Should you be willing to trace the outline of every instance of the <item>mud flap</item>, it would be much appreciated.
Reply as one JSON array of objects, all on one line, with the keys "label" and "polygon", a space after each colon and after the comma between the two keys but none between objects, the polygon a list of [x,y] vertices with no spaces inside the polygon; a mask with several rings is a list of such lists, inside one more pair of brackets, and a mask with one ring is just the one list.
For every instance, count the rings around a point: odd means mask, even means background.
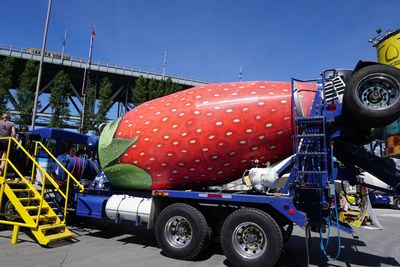
[{"label": "mud flap", "polygon": [[[362,193],[361,193],[363,197],[362,198],[363,207],[360,214],[360,219],[362,213],[364,218],[366,217],[364,216],[369,216],[369,217],[371,221],[371,225],[363,225],[360,227],[368,229],[384,230],[378,219],[371,205],[370,198],[369,200],[368,188],[367,188],[363,186],[361,188]],[[364,193],[363,191],[365,191],[365,195]],[[362,219],[361,222],[363,221]]]},{"label": "mud flap", "polygon": [[350,198],[339,194],[340,198],[340,206],[341,210],[339,213],[339,220],[343,223],[350,225],[352,227],[358,228],[373,229],[382,230],[383,228],[373,210],[369,199],[368,188],[361,185],[358,190],[357,187],[352,187],[355,191],[352,192],[352,196],[356,195],[360,196],[360,202],[356,201],[356,198],[349,200]]}]

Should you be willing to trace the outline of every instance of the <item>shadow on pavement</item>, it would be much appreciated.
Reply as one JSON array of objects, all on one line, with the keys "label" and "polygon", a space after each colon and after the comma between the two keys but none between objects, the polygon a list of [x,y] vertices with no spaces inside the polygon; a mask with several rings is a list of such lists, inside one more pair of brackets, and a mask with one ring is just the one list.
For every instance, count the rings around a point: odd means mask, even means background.
[{"label": "shadow on pavement", "polygon": [[[320,241],[319,237],[311,237],[310,256],[310,265],[323,266],[354,266],[352,265],[360,266],[400,266],[399,262],[394,257],[384,257],[377,255],[360,251],[359,248],[367,246],[364,242],[356,239],[344,237],[341,238],[341,254],[338,260],[327,263],[325,257],[320,249]],[[299,236],[292,236],[288,243],[285,246],[281,256],[276,266],[307,266],[305,243],[304,238]],[[338,238],[332,236],[328,250],[329,255],[334,256],[337,254]]]},{"label": "shadow on pavement", "polygon": [[[320,249],[320,242],[319,237],[312,237],[310,248],[310,265],[321,266],[352,266],[356,265],[367,266],[400,266],[399,262],[394,257],[386,257],[361,251],[366,245],[363,241],[352,238],[344,237],[341,238],[341,254],[339,260],[333,261],[328,264],[323,254]],[[94,220],[86,220],[83,222],[75,222],[72,229],[78,237],[85,235],[108,239],[121,237],[118,241],[125,243],[130,243],[142,245],[144,247],[158,247],[153,230],[147,230],[145,226],[140,226],[136,227],[133,223],[128,223],[124,222],[118,225],[111,222],[101,222]],[[292,267],[307,266],[305,244],[304,237],[293,235],[284,247],[282,254],[276,266],[288,266]],[[222,251],[218,242],[212,242],[209,248],[192,261],[198,262],[205,261],[215,255],[223,255]],[[328,255],[336,255],[337,251],[338,239],[332,236],[328,250]],[[226,259],[223,264],[230,266]],[[163,255],[166,256],[163,252],[159,252]],[[127,237],[127,234],[132,235]]]}]

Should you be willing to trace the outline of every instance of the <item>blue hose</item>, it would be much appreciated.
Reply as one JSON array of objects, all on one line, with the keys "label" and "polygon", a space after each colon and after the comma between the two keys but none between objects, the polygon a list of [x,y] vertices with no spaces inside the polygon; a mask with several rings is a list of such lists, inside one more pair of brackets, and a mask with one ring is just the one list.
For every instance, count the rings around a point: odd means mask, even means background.
[{"label": "blue hose", "polygon": [[[338,248],[336,256],[333,258],[327,253],[327,249],[329,244],[330,236],[330,230],[332,217],[331,213],[329,217],[328,228],[328,234],[326,243],[324,244],[322,236],[322,225],[320,228],[320,246],[321,250],[324,254],[328,261],[328,262],[331,261],[336,260],[340,257],[341,249],[341,243],[340,228],[338,212],[338,208],[336,196],[336,190],[334,190],[334,196],[333,194],[334,201],[335,211],[338,236]],[[331,149],[331,162],[332,174],[334,171],[334,163],[333,150],[333,146]],[[333,184],[334,180],[332,175]]]}]

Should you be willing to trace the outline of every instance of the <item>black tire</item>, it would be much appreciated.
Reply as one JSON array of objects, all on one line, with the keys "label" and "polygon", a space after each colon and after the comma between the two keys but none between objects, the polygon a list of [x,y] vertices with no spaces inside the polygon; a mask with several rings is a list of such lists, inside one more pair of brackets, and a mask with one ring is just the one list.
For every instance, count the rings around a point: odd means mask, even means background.
[{"label": "black tire", "polygon": [[181,203],[175,203],[165,208],[157,217],[155,228],[155,234],[157,242],[161,249],[168,255],[174,258],[189,260],[194,258],[205,248],[211,237],[211,231],[203,214],[195,208],[187,204]]},{"label": "black tire", "polygon": [[290,222],[285,225],[280,225],[281,233],[282,231],[283,244],[286,244],[289,240],[293,232],[293,224],[294,223]]},{"label": "black tire", "polygon": [[346,111],[349,111],[352,118],[359,121],[362,126],[373,127],[379,127],[387,125],[397,119],[400,115],[400,70],[396,68],[386,65],[377,64],[365,67],[357,71],[350,77],[345,89],[343,103]]},{"label": "black tire", "polygon": [[6,220],[11,221],[16,221],[16,216],[18,216],[18,214],[15,208],[11,202],[8,198],[4,206],[4,215]]},{"label": "black tire", "polygon": [[234,266],[250,266],[255,267],[260,266],[273,266],[280,257],[283,245],[283,239],[281,229],[275,220],[269,215],[261,210],[250,208],[241,208],[229,215],[224,222],[221,231],[220,241],[222,249],[229,262]]},{"label": "black tire", "polygon": [[400,198],[398,198],[394,200],[393,204],[393,208],[399,210],[400,210]]}]

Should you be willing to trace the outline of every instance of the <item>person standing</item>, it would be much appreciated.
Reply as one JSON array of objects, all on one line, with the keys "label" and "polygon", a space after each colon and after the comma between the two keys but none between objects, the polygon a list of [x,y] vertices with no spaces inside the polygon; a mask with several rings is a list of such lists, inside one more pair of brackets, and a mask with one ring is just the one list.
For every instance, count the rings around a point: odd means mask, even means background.
[{"label": "person standing", "polygon": [[[13,139],[16,135],[16,130],[14,122],[11,121],[11,117],[8,113],[4,113],[2,116],[2,120],[0,122],[0,138],[6,137],[13,137]],[[8,140],[6,139],[0,140],[0,146],[1,160],[2,158],[0,165],[0,176],[4,174],[3,173],[5,165],[6,152],[8,147]]]}]

